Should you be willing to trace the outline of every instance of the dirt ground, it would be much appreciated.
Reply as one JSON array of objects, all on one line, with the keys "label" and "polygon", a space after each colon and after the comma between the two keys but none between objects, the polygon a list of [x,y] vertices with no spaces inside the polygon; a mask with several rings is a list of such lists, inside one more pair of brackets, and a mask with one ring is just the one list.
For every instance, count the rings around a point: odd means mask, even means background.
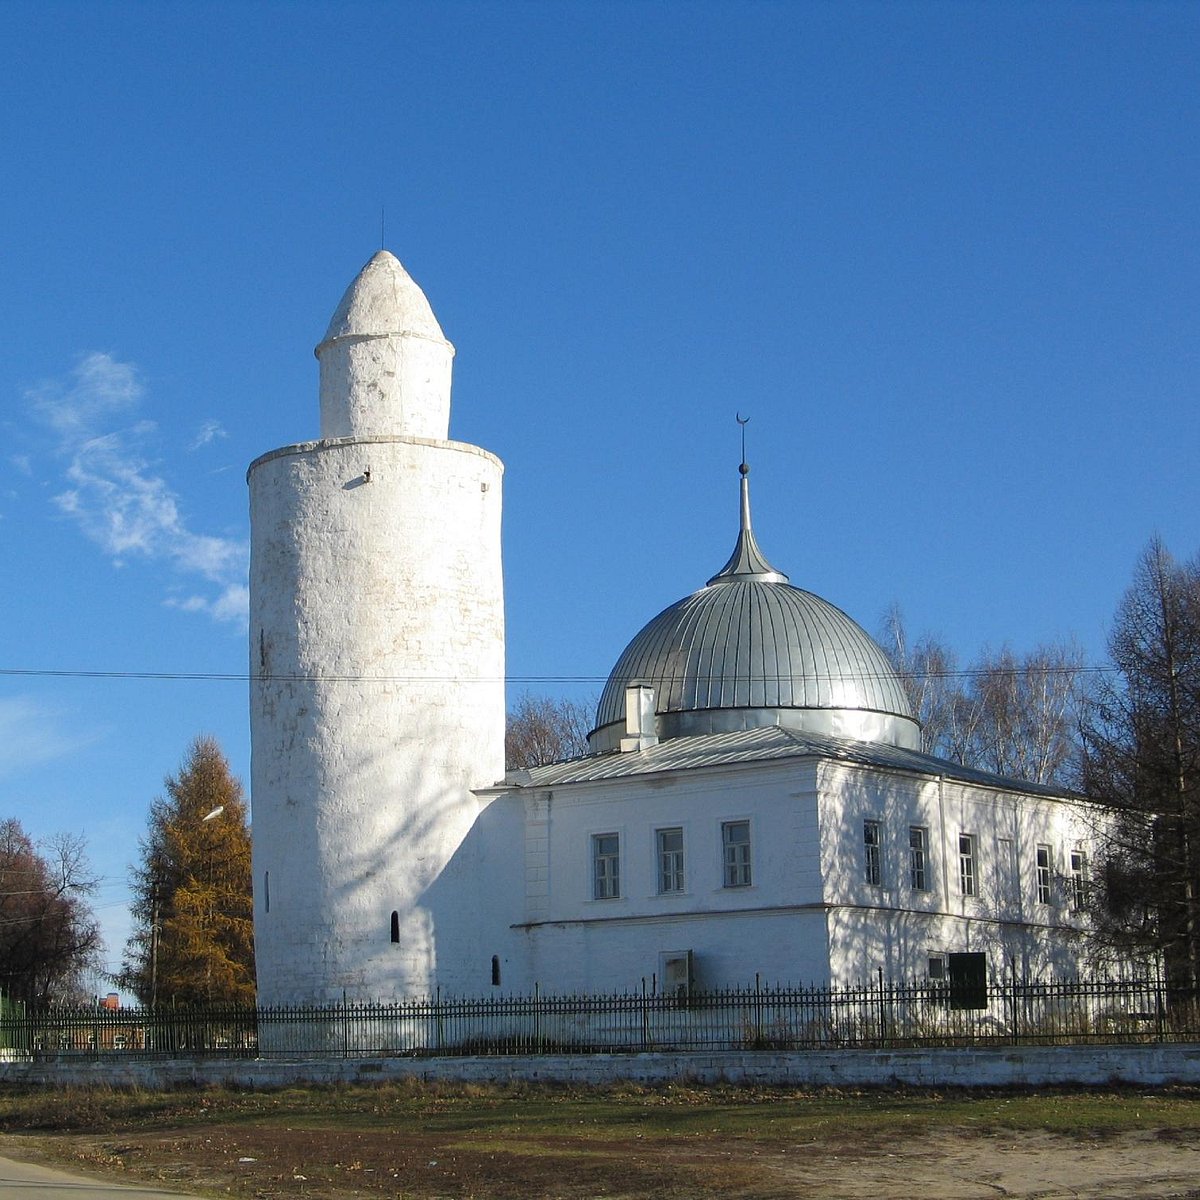
[{"label": "dirt ground", "polygon": [[120,1176],[125,1183],[152,1180],[207,1194],[263,1199],[287,1196],[330,1200],[353,1197],[452,1197],[456,1200],[625,1200],[631,1198],[743,1197],[749,1200],[879,1200],[974,1200],[979,1197],[1116,1199],[1200,1197],[1200,1131],[1127,1131],[1098,1137],[1074,1137],[1038,1132],[981,1134],[956,1129],[889,1137],[868,1145],[829,1136],[818,1142],[765,1145],[748,1138],[700,1137],[694,1132],[638,1147],[637,1140],[589,1140],[583,1154],[577,1138],[539,1136],[487,1144],[469,1129],[431,1134],[397,1129],[364,1131],[224,1125],[218,1120],[201,1130],[157,1131],[119,1140],[93,1135],[5,1136],[0,1149],[11,1156],[69,1163],[87,1172]]}]

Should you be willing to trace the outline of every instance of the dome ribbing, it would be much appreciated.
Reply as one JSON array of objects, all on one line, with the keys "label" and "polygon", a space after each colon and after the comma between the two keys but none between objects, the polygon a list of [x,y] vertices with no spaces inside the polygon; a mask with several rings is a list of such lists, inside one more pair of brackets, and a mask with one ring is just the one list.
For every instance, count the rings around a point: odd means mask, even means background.
[{"label": "dome ribbing", "polygon": [[750,526],[748,484],[744,468],[741,483],[741,525],[737,545],[728,563],[706,586],[662,611],[637,634],[618,659],[601,696],[591,743],[593,751],[615,748],[625,724],[625,689],[634,682],[653,686],[659,737],[776,725],[918,748],[919,730],[900,679],[876,642],[844,612],[812,593],[795,587],[762,556]]}]

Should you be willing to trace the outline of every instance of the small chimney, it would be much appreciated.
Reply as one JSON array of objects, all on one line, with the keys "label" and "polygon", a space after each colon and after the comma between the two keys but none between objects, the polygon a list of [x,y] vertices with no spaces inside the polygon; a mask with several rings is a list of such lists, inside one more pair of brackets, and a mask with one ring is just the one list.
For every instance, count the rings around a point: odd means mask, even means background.
[{"label": "small chimney", "polygon": [[625,687],[626,736],[619,741],[621,753],[645,749],[658,744],[654,691],[648,684],[636,683]]}]

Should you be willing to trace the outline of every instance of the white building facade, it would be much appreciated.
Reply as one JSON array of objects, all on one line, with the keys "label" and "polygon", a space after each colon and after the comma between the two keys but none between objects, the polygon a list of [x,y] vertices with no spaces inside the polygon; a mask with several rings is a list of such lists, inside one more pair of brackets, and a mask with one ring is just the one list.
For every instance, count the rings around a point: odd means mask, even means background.
[{"label": "white building facade", "polygon": [[381,251],[350,286],[321,345],[321,440],[275,450],[251,465],[251,640],[255,917],[260,1001],[267,1004],[524,991],[603,992],[645,986],[667,989],[939,978],[954,969],[1021,975],[1074,972],[1088,967],[1087,875],[1103,811],[1079,799],[927,757],[902,686],[879,647],[842,611],[792,584],[762,555],[751,527],[747,467],[742,465],[738,538],[728,562],[705,586],[653,618],[619,657],[601,699],[587,757],[503,776],[503,652],[499,461],[485,451],[448,440],[451,349],[421,291],[392,256]]}]

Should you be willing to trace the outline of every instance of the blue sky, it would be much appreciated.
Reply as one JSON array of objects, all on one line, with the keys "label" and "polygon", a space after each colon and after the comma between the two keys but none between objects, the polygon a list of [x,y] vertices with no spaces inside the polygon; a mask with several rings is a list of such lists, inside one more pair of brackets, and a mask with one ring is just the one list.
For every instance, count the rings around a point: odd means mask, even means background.
[{"label": "blue sky", "polygon": [[1181,557],[1196,552],[1199,321],[1200,7],[1193,4],[420,3],[398,4],[8,3],[0,55],[0,321],[0,536],[5,562],[0,657],[0,810],[40,837],[62,829],[87,836],[114,967],[125,935],[126,875],[151,802],[197,732],[214,733],[244,780],[250,765],[244,680],[81,678],[77,673],[243,674],[247,464],[260,452],[317,435],[316,344],[344,288],[384,238],[425,290],[457,350],[452,434],[505,460],[505,558],[511,686],[593,696],[636,629],[723,564],[736,530],[737,411],[748,414],[755,529],[773,563],[874,630],[890,603],[969,659],[983,647],[1073,638],[1102,663],[1108,623],[1145,541],[1157,531]]}]

